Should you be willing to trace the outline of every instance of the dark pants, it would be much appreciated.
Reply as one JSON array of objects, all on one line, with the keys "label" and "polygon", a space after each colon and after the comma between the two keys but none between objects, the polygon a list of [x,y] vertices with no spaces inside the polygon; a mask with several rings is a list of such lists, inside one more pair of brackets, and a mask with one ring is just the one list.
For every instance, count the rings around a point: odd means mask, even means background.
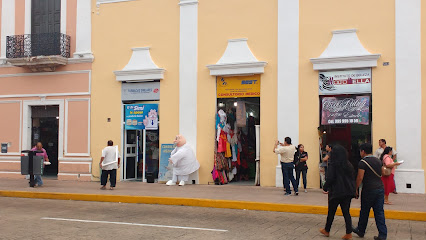
[{"label": "dark pants", "polygon": [[286,192],[291,194],[290,184],[290,180],[291,182],[295,192],[298,192],[298,186],[296,185],[296,181],[293,174],[294,164],[292,163],[285,163],[281,162],[281,166],[283,177],[283,185],[286,191]]},{"label": "dark pants", "polygon": [[361,207],[359,220],[358,225],[358,229],[360,233],[365,233],[367,227],[370,209],[373,208],[374,215],[377,228],[379,232],[378,236],[382,239],[387,239],[387,229],[385,221],[384,208],[384,189],[376,189],[374,190],[362,191],[361,198]]},{"label": "dark pants", "polygon": [[296,168],[296,184],[299,185],[300,179],[300,178],[301,172],[302,174],[304,189],[307,189],[307,169],[303,169],[297,170]]},{"label": "dark pants", "polygon": [[109,174],[110,178],[110,185],[111,187],[115,187],[116,185],[116,181],[117,169],[112,169],[114,170],[102,170],[101,179],[101,185],[104,186],[107,184],[108,176]]},{"label": "dark pants", "polygon": [[350,234],[352,231],[352,222],[349,210],[350,208],[351,201],[351,197],[345,197],[341,198],[338,198],[332,199],[328,201],[328,210],[327,221],[325,226],[325,230],[329,233],[334,219],[334,218],[338,205],[340,205],[345,221],[346,229],[346,234]]}]

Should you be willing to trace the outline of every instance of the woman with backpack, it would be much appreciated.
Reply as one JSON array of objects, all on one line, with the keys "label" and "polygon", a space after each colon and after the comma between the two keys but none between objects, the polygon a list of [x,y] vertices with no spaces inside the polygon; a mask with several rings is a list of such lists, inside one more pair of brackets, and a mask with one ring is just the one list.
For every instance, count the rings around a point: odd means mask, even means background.
[{"label": "woman with backpack", "polygon": [[320,229],[320,232],[328,238],[338,205],[340,205],[345,220],[346,230],[346,234],[341,239],[352,239],[352,222],[349,210],[350,209],[351,199],[356,196],[355,183],[355,173],[353,168],[348,159],[346,149],[339,145],[335,145],[332,149],[328,165],[327,178],[323,188],[324,191],[328,192],[328,212],[326,224],[324,229]]},{"label": "woman with backpack", "polygon": [[391,203],[388,198],[389,198],[389,194],[394,191],[395,187],[394,176],[395,170],[395,166],[397,166],[401,164],[393,161],[392,156],[392,147],[386,147],[380,157],[380,159],[382,162],[383,166],[389,169],[392,169],[389,176],[384,173],[382,175],[382,179],[384,186],[385,193],[385,197],[384,204],[386,204],[390,205]]}]

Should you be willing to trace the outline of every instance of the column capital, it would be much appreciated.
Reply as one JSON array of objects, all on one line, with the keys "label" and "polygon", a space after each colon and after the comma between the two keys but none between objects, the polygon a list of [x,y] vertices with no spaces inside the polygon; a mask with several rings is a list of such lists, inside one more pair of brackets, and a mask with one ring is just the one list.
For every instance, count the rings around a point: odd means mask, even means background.
[{"label": "column capital", "polygon": [[181,6],[191,5],[195,5],[199,3],[199,1],[197,0],[181,0],[179,4]]}]

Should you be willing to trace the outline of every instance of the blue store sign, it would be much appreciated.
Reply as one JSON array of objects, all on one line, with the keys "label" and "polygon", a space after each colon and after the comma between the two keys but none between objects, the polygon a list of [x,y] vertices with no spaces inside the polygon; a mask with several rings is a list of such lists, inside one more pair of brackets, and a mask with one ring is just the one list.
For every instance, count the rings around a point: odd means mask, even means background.
[{"label": "blue store sign", "polygon": [[140,130],[144,129],[149,130],[158,130],[158,104],[130,104],[125,106],[125,130]]}]

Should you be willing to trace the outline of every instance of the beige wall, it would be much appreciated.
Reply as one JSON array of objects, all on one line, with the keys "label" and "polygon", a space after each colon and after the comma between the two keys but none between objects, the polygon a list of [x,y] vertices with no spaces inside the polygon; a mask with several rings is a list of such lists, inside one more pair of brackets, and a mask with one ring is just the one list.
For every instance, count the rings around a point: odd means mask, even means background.
[{"label": "beige wall", "polygon": [[[299,62],[300,96],[300,142],[304,144],[309,156],[308,187],[319,187],[318,169],[319,157],[318,143],[319,109],[318,84],[318,71],[314,71],[309,59],[319,57],[326,48],[331,39],[333,30],[348,29],[354,28],[358,29],[358,36],[364,47],[372,53],[382,55],[378,62],[378,66],[372,70],[372,101],[373,107],[372,140],[374,148],[378,147],[377,143],[380,138],[385,138],[390,146],[395,146],[395,70],[395,6],[394,1],[384,0],[371,1],[367,0],[353,1],[327,0],[320,1],[312,0],[300,1],[300,58]],[[390,66],[384,67],[382,62],[390,62]]]},{"label": "beige wall", "polygon": [[[101,150],[107,145],[107,140],[111,139],[121,147],[121,124],[122,120],[121,105],[121,83],[116,81],[113,71],[123,69],[130,59],[132,53],[131,48],[150,46],[152,59],[160,67],[166,69],[164,77],[160,84],[160,108],[159,112],[160,122],[160,144],[173,142],[174,136],[178,134],[179,124],[179,40],[179,0],[145,0],[139,1],[124,2],[119,4],[102,4],[98,10],[93,0],[93,8],[100,13],[92,15],[93,31],[93,51],[96,57],[93,64],[92,99],[91,115],[92,119],[91,130],[92,140],[91,149],[93,160],[93,174],[99,177],[99,169],[98,164],[101,154]],[[111,118],[111,122],[107,122],[107,118]]]},{"label": "beige wall", "polygon": [[277,1],[269,1],[265,5],[265,1],[251,0],[202,0],[199,5],[199,15],[198,76],[197,139],[197,157],[201,165],[200,172],[200,183],[205,184],[209,181],[213,181],[210,173],[213,167],[214,149],[216,98],[216,84],[215,77],[211,76],[206,65],[216,63],[224,53],[229,39],[240,38],[248,38],[248,44],[252,51],[259,61],[265,61],[269,63],[265,68],[265,73],[261,75],[261,123],[260,136],[261,147],[260,151],[261,173],[261,186],[275,186],[275,169],[277,162],[277,157],[273,154],[271,149],[277,137],[277,116],[276,112],[277,92],[277,9]]}]

